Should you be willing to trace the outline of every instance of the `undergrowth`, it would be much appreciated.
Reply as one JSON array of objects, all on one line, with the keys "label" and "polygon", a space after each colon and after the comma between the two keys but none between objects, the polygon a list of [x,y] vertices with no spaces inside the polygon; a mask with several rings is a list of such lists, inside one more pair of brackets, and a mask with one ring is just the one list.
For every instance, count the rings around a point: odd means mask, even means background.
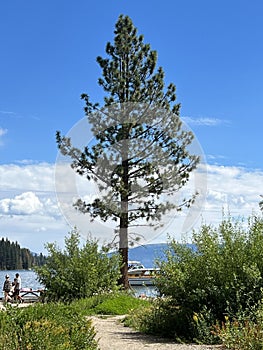
[{"label": "undergrowth", "polygon": [[138,299],[126,293],[111,293],[98,295],[68,303],[45,303],[47,304],[36,303],[27,307],[19,308],[12,305],[7,305],[6,310],[0,313],[0,346],[1,350],[9,350],[11,349],[22,350],[95,350],[99,348],[95,339],[95,331],[88,316],[96,314],[118,315],[127,314],[131,311],[139,308],[148,303],[147,301]]}]

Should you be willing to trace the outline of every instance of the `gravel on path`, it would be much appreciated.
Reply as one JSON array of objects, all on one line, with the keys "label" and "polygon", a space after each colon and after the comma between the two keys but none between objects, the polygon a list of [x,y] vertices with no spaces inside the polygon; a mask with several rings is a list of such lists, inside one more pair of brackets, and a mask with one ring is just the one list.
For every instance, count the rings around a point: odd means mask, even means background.
[{"label": "gravel on path", "polygon": [[221,350],[224,349],[220,346],[195,345],[193,344],[180,344],[172,342],[168,340],[153,336],[146,335],[125,326],[120,322],[124,316],[107,316],[101,317],[93,316],[91,317],[96,333],[96,338],[98,342],[100,350],[143,350],[151,348],[157,350]]}]

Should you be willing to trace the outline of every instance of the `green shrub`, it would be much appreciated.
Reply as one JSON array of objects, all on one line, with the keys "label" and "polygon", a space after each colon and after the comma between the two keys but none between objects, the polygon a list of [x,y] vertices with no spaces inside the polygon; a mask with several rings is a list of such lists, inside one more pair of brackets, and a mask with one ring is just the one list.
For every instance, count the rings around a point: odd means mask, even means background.
[{"label": "green shrub", "polygon": [[93,350],[97,349],[97,344],[94,338],[95,332],[90,320],[85,317],[79,316],[70,306],[59,304],[37,304],[24,308],[8,307],[6,311],[0,313],[0,342],[2,350],[17,349],[63,350]]},{"label": "green shrub", "polygon": [[214,332],[219,338],[227,349],[246,350],[250,349],[253,350],[262,350],[263,346],[263,305],[261,300],[258,306],[249,310],[240,313],[234,317],[225,316],[225,320],[219,324],[219,321],[214,328]]},{"label": "green shrub", "polygon": [[262,297],[263,279],[263,222],[262,218],[251,217],[246,227],[242,221],[235,221],[231,218],[222,221],[218,228],[203,225],[199,231],[193,233],[193,246],[179,243],[174,240],[169,241],[169,248],[166,253],[166,259],[158,262],[160,273],[156,279],[156,285],[162,295],[167,301],[159,303],[157,307],[143,320],[146,330],[153,333],[159,330],[159,334],[191,341],[213,343],[219,340],[211,332],[213,325],[224,320],[226,314],[236,315],[242,311],[252,309]]},{"label": "green shrub", "polygon": [[[126,317],[125,322],[126,325],[134,328],[139,331],[144,333],[157,335],[168,338],[172,338],[179,342],[187,342],[190,340],[195,340],[196,342],[215,343],[215,336],[210,331],[208,327],[210,320],[209,312],[205,311],[201,314],[191,314],[191,310],[173,305],[173,300],[168,298],[166,299],[157,299],[153,302],[140,308],[134,310]],[[187,337],[186,334],[186,328],[187,330]]]},{"label": "green shrub", "polygon": [[107,249],[103,247],[99,249],[97,241],[87,240],[84,245],[80,248],[80,237],[77,231],[72,231],[69,236],[65,238],[65,250],[61,251],[53,242],[46,245],[48,253],[45,266],[36,267],[36,272],[40,283],[46,287],[45,296],[45,301],[60,301],[69,302],[73,300],[89,297],[94,294],[103,293],[117,289],[117,281],[120,275],[120,263],[118,254],[109,256]]},{"label": "green shrub", "polygon": [[256,323],[248,319],[235,319],[231,321],[222,322],[221,326],[215,326],[215,333],[221,340],[223,344],[227,349],[242,350],[262,350],[263,346],[263,325],[260,323]]}]

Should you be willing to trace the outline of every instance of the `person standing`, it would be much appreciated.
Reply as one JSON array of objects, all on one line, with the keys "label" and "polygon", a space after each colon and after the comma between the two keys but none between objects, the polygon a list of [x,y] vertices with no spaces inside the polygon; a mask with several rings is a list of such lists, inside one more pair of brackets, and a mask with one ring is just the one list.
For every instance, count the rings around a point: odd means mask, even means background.
[{"label": "person standing", "polygon": [[9,277],[9,275],[6,275],[5,277],[5,281],[3,286],[4,296],[4,301],[6,302],[11,301],[11,298],[9,294],[11,290],[12,285],[11,284]]},{"label": "person standing", "polygon": [[21,278],[19,274],[20,273],[16,273],[15,277],[14,294],[14,299],[20,301],[18,302],[23,302],[23,300],[21,296],[20,297],[21,282]]}]

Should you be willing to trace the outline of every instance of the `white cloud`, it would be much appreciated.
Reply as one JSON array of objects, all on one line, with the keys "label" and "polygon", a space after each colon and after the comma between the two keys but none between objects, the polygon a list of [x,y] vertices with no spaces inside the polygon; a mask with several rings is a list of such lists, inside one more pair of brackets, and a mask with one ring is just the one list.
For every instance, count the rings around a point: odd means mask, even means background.
[{"label": "white cloud", "polygon": [[258,204],[260,200],[260,197],[263,180],[263,172],[259,170],[249,170],[245,168],[209,165],[208,168],[208,192],[205,209],[203,213],[206,222],[209,223],[215,224],[219,223],[222,217],[222,210],[226,213],[230,212],[233,217],[248,217],[255,213],[259,213],[259,208]]},{"label": "white cloud", "polygon": [[0,211],[5,214],[14,215],[31,215],[37,213],[42,210],[43,206],[38,197],[32,192],[26,192],[19,195],[18,195],[11,199],[7,198],[0,200]]},{"label": "white cloud", "polygon": [[202,117],[196,118],[186,116],[181,119],[187,124],[191,125],[204,126],[208,126],[212,127],[217,126],[223,124],[229,124],[229,121],[217,118]]},{"label": "white cloud", "polygon": [[[21,246],[28,247],[35,252],[42,251],[45,243],[57,241],[59,245],[63,244],[65,235],[71,228],[61,213],[57,201],[57,196],[55,192],[54,165],[43,163],[39,164],[17,165],[0,165],[1,190],[0,195],[0,213],[1,235],[12,240],[17,240]],[[206,223],[218,225],[222,218],[222,211],[229,212],[234,216],[242,216],[247,217],[259,210],[258,204],[262,193],[263,171],[255,169],[251,170],[239,167],[207,165],[207,195],[204,203],[201,202],[191,209],[190,222],[191,214],[195,220],[195,213],[200,214],[198,206],[203,204],[201,215],[195,224],[195,228],[199,226],[202,218]],[[157,232],[147,228],[140,227],[135,229],[145,236],[145,243],[154,241],[167,241],[167,232],[179,239],[184,235],[183,228],[185,219],[189,212],[171,213],[166,217],[166,225]],[[69,222],[72,226],[80,224],[86,227],[85,235],[91,234],[95,237],[109,242],[113,237],[113,225],[109,223],[104,223],[97,221],[90,223],[89,218],[77,212],[74,216],[74,222]],[[76,181],[75,190],[83,192],[83,183]],[[61,188],[66,192],[72,188],[65,186],[69,179],[65,173],[65,182]],[[85,195],[92,195],[89,188]],[[194,185],[198,186],[199,177]],[[205,167],[200,170],[205,174]]]},{"label": "white cloud", "polygon": [[9,190],[26,191],[54,191],[54,165],[46,163],[39,163],[41,164],[18,165],[14,164],[0,165],[1,190],[11,191]]}]

